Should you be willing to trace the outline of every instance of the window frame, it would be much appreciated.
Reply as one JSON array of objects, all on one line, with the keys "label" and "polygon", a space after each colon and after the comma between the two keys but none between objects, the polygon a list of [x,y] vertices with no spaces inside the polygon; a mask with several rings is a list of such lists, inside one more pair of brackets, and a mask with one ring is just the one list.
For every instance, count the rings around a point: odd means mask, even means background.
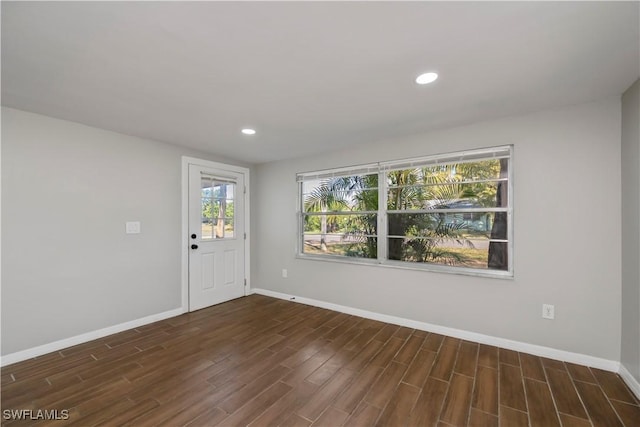
[{"label": "window frame", "polygon": [[[323,215],[334,216],[376,215],[376,230],[379,225],[379,205],[377,210],[349,210],[318,212],[305,212],[304,205],[304,185],[305,181],[311,181],[329,178],[338,178],[354,176],[377,175],[379,180],[378,164],[357,166],[357,169],[333,169],[316,173],[305,174],[309,179],[299,179],[302,174],[297,174],[298,182],[298,233],[299,239],[297,239],[296,254],[304,258],[309,257],[315,257],[325,259],[330,259],[335,261],[346,260],[348,263],[355,259],[357,263],[378,264],[378,258],[373,258],[327,254],[312,254],[303,252],[305,231],[305,216],[314,217],[322,217]],[[379,192],[379,182],[377,187],[365,187],[361,191],[374,191]],[[368,234],[367,237],[375,237],[379,245],[379,234],[372,235]],[[326,233],[327,236],[333,233]]]},{"label": "window frame", "polygon": [[[514,243],[513,208],[514,204],[513,187],[513,145],[499,146],[419,157],[332,169],[297,173],[296,178],[298,186],[297,215],[296,258],[303,259],[363,265],[373,265],[382,267],[496,278],[513,279],[514,275],[513,255],[514,251]],[[389,237],[388,222],[389,212],[400,213],[400,210],[388,210],[388,196],[389,186],[387,180],[388,173],[392,171],[431,166],[496,159],[508,158],[507,183],[507,202],[505,207],[468,208],[429,210],[425,213],[436,213],[441,210],[450,213],[493,212],[505,212],[507,220],[506,239],[493,239],[507,242],[507,270],[487,269],[447,265],[425,262],[414,262],[388,259],[388,241]],[[377,246],[377,258],[352,257],[343,255],[304,253],[304,221],[305,215],[303,186],[305,181],[368,174],[378,173]],[[498,178],[485,181],[499,182]]]}]

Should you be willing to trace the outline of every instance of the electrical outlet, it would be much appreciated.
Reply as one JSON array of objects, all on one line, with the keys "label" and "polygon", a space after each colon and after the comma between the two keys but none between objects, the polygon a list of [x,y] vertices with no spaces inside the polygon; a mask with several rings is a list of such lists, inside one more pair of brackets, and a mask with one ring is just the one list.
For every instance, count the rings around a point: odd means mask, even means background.
[{"label": "electrical outlet", "polygon": [[555,309],[554,305],[548,304],[543,304],[542,309],[542,317],[546,319],[554,319],[555,315]]},{"label": "electrical outlet", "polygon": [[287,269],[282,269],[282,276],[283,278],[287,278],[288,277],[288,273]]}]

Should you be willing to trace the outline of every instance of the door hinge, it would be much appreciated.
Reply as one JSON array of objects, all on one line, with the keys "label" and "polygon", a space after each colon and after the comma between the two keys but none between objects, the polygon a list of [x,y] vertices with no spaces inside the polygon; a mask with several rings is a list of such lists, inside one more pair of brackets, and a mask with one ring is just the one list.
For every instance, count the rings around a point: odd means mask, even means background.
[{"label": "door hinge", "polygon": [[244,186],[243,190],[243,194],[246,194],[246,186]]},{"label": "door hinge", "polygon": [[244,239],[245,241],[247,236],[245,232],[244,234]]},{"label": "door hinge", "polygon": [[247,284],[247,281],[245,277],[244,281],[244,285],[246,288]]}]

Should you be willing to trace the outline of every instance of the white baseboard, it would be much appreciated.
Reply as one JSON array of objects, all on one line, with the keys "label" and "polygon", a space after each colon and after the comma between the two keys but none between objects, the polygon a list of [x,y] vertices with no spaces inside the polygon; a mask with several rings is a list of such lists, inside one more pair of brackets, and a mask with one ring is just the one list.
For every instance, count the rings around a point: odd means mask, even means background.
[{"label": "white baseboard", "polygon": [[638,399],[640,399],[640,383],[626,368],[622,363],[618,372],[620,376],[625,382]]},{"label": "white baseboard", "polygon": [[370,319],[449,336],[475,342],[527,353],[535,355],[597,368],[617,373],[620,369],[620,362],[577,353],[501,338],[453,328],[413,320],[369,311],[298,296],[290,295],[259,288],[253,288],[250,292],[262,295],[291,301],[327,309]]},{"label": "white baseboard", "polygon": [[98,330],[85,333],[72,337],[20,351],[0,357],[0,366],[5,366],[36,357],[97,339],[126,330],[131,329],[162,320],[180,315],[185,312],[183,308],[176,309],[148,316]]}]

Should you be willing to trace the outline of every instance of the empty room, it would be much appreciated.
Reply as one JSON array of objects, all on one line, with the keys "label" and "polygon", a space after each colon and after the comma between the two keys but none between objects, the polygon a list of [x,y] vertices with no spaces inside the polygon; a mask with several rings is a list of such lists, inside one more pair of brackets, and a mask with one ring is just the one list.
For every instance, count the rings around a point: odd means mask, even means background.
[{"label": "empty room", "polygon": [[55,2],[1,1],[1,424],[8,426],[433,426],[630,427],[640,425],[640,2]]}]

